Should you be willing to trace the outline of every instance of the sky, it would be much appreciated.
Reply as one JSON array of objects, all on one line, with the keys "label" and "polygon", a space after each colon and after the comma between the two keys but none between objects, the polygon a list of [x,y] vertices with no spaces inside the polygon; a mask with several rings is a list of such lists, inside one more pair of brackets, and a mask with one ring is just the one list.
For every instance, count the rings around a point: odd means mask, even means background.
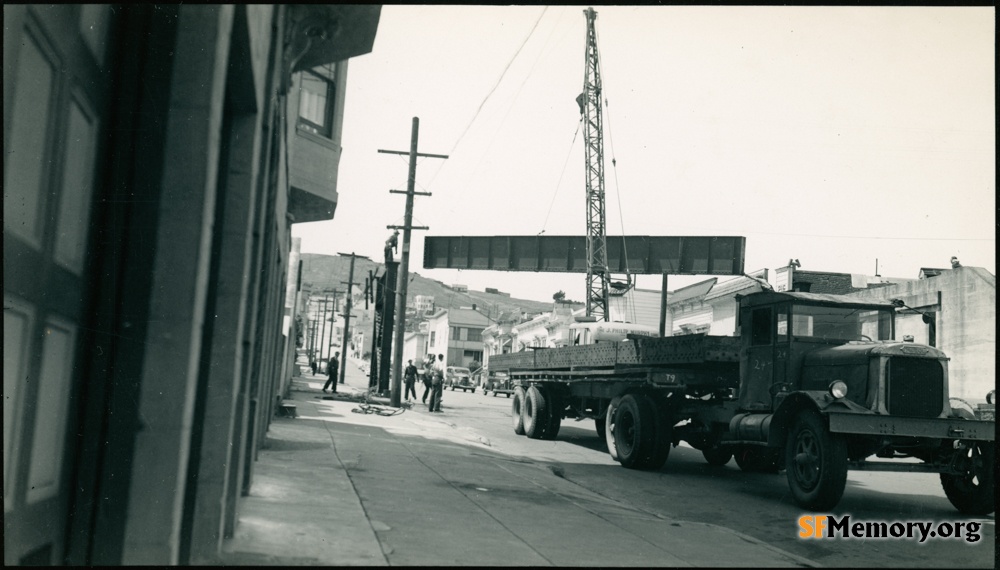
[{"label": "sky", "polygon": [[[915,279],[921,267],[950,267],[950,258],[995,272],[996,182],[994,12],[992,7],[788,7],[598,6],[596,26],[603,87],[607,235],[745,235],[745,271],[780,267],[797,257],[803,270],[869,274]],[[403,225],[405,196],[388,192],[407,189],[407,156],[377,153],[379,149],[409,152],[413,117],[419,118],[419,152],[449,155],[449,159],[419,158],[415,190],[433,195],[415,197],[414,225],[430,227],[413,232],[409,270],[430,278],[479,290],[492,286],[520,298],[547,300],[559,289],[571,300],[585,299],[585,275],[422,269],[425,235],[584,235],[586,226],[583,135],[576,97],[583,89],[586,40],[585,6],[384,6],[372,52],[349,60],[338,186],[339,200],[334,220],[293,225],[305,253],[355,252],[380,261],[389,225]],[[706,279],[703,275],[670,277],[670,289]],[[639,288],[659,289],[660,276],[639,276]]]}]

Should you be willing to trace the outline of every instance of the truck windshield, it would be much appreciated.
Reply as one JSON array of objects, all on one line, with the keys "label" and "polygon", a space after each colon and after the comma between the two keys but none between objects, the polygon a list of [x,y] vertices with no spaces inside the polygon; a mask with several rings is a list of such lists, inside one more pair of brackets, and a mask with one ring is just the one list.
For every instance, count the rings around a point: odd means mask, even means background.
[{"label": "truck windshield", "polygon": [[797,305],[792,308],[792,334],[796,339],[811,338],[826,341],[841,342],[863,340],[891,340],[891,310],[885,310]]}]

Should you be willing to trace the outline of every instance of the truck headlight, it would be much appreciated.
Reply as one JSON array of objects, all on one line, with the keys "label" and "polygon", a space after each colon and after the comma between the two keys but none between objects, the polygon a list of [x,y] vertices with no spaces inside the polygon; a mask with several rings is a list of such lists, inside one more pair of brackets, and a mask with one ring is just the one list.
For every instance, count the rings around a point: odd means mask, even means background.
[{"label": "truck headlight", "polygon": [[848,388],[845,382],[838,380],[833,382],[829,386],[829,391],[830,395],[837,399],[845,398],[848,392]]}]

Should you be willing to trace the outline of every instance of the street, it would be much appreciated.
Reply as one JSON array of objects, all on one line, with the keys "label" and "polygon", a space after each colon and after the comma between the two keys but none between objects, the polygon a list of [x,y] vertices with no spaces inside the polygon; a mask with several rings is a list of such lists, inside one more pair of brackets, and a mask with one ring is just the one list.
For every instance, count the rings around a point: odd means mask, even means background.
[{"label": "street", "polygon": [[[451,423],[466,441],[478,441],[517,460],[544,464],[556,475],[606,499],[634,506],[651,515],[695,523],[718,525],[748,535],[823,566],[846,567],[994,567],[995,524],[993,515],[980,520],[961,516],[946,499],[936,475],[850,471],[846,493],[833,514],[839,517],[849,513],[854,521],[981,522],[981,540],[972,544],[963,539],[929,539],[921,544],[915,539],[888,539],[812,540],[798,539],[798,518],[805,513],[792,502],[784,475],[742,473],[733,461],[721,468],[708,466],[700,452],[683,445],[672,450],[666,465],[657,473],[624,469],[609,457],[590,420],[575,422],[566,419],[555,441],[532,440],[512,433],[509,397],[447,390],[444,395],[442,419]],[[414,408],[414,413],[427,413],[419,403]],[[714,549],[714,544],[702,543],[699,548]]]}]

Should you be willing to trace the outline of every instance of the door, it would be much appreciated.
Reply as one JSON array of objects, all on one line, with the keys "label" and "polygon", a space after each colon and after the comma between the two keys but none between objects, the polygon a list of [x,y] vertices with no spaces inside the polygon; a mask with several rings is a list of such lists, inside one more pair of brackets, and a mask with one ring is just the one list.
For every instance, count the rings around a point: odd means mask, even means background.
[{"label": "door", "polygon": [[111,75],[107,61],[115,15],[109,5],[4,5],[4,466],[5,564],[60,564],[65,544],[74,453],[69,434],[77,433],[80,370],[85,359],[78,345],[87,325],[86,301],[93,263],[90,257],[91,225],[99,213],[95,207],[102,131],[105,127]]},{"label": "door", "polygon": [[757,307],[749,311],[749,320],[750,332],[743,365],[743,380],[741,388],[741,408],[745,410],[769,411],[771,404],[771,395],[770,391],[774,376],[775,347],[774,338],[775,325],[773,307]]}]

